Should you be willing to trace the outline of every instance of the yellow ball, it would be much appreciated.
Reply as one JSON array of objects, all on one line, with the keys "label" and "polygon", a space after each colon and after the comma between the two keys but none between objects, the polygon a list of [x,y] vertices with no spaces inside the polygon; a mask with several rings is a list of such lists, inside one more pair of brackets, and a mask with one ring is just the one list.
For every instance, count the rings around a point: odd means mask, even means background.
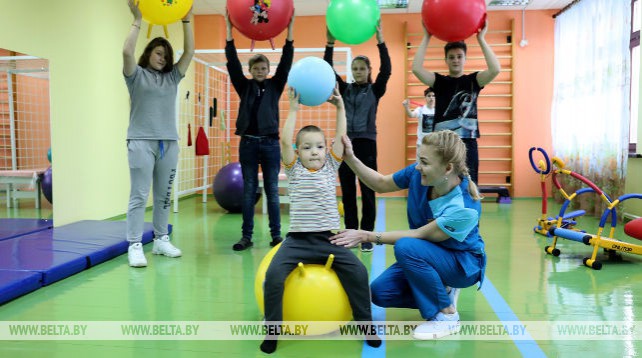
[{"label": "yellow ball", "polygon": [[[331,268],[335,256],[331,254],[326,265],[306,264],[299,263],[298,267],[290,273],[285,282],[283,301],[283,321],[301,321],[316,322],[306,330],[308,335],[319,335],[329,333],[338,329],[337,324],[323,323],[325,321],[335,321],[347,324],[352,318],[352,310],[347,296],[335,272]],[[267,269],[276,252],[280,247],[280,243],[267,253],[259,265],[255,280],[255,295],[260,311],[264,314],[263,285]]]},{"label": "yellow ball", "polygon": [[139,8],[143,17],[148,23],[158,25],[166,25],[181,20],[188,12],[192,6],[194,0],[139,0]]},{"label": "yellow ball", "polygon": [[263,285],[265,278],[266,272],[277,250],[281,247],[281,242],[279,244],[273,247],[264,257],[259,265],[255,278],[255,282],[254,286],[255,292],[255,297],[261,313],[264,314],[264,306]]},{"label": "yellow ball", "polygon": [[342,202],[338,202],[338,212],[341,217],[345,216],[344,215],[344,206]]}]

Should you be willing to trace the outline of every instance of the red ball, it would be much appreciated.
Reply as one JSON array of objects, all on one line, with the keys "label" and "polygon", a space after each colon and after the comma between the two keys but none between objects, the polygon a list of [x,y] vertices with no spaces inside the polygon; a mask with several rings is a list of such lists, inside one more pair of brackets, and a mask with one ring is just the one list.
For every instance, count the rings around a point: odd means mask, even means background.
[{"label": "red ball", "polygon": [[631,237],[635,238],[639,240],[642,240],[642,218],[637,218],[625,224],[624,229],[625,234],[626,234]]},{"label": "red ball", "polygon": [[288,26],[294,10],[293,0],[227,0],[227,8],[229,15],[230,23],[245,36],[253,40],[260,41],[271,39],[281,33]]},{"label": "red ball", "polygon": [[448,42],[462,41],[474,34],[484,26],[486,15],[486,5],[484,0],[424,0],[422,7],[422,18],[424,25],[429,33],[442,40]]}]

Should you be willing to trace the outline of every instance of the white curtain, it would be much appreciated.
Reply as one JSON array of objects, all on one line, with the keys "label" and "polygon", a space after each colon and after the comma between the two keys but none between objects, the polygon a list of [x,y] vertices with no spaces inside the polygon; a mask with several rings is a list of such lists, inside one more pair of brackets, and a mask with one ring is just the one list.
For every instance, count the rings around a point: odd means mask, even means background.
[{"label": "white curtain", "polygon": [[[569,169],[581,174],[598,184],[609,195],[618,197],[615,192],[611,192],[625,176],[628,151],[630,78],[630,53],[629,46],[631,27],[631,0],[582,0],[555,18],[554,92],[552,107],[552,135],[554,155],[566,160]],[[605,183],[605,179],[616,182]]]}]

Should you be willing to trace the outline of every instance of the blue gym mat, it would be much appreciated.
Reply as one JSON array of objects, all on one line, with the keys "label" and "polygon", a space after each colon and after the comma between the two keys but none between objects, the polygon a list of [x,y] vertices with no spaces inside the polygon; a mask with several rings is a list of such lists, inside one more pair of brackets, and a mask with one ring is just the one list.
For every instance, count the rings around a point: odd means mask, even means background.
[{"label": "blue gym mat", "polygon": [[[26,273],[36,275],[40,286],[45,286],[70,276],[88,268],[127,252],[128,244],[126,240],[126,221],[81,221],[75,223],[22,235],[0,241],[0,304],[33,290],[30,286],[23,287]],[[144,223],[143,243],[150,243],[153,238],[153,227],[151,223]],[[167,227],[172,233],[172,225]]]},{"label": "blue gym mat", "polygon": [[12,219],[2,218],[0,221],[0,241],[35,232],[50,229],[53,227],[53,220],[43,219]]},{"label": "blue gym mat", "polygon": [[38,289],[42,286],[41,279],[42,275],[38,272],[22,271],[0,270],[0,304]]},{"label": "blue gym mat", "polygon": [[42,285],[47,285],[81,271],[88,267],[86,255],[75,252],[70,252],[65,246],[54,243],[51,237],[52,230],[47,230],[5,240],[0,241],[0,270],[4,270],[40,272],[42,276]]},{"label": "blue gym mat", "polygon": [[[125,239],[126,227],[126,222],[122,221],[111,222],[101,221],[81,221],[75,223],[59,227],[53,229],[53,241],[71,252],[83,254],[88,258],[88,266],[91,267],[127,252],[129,244]],[[142,243],[147,244],[153,240],[153,227],[151,223],[144,223]],[[172,225],[168,225],[170,234],[172,230]]]}]

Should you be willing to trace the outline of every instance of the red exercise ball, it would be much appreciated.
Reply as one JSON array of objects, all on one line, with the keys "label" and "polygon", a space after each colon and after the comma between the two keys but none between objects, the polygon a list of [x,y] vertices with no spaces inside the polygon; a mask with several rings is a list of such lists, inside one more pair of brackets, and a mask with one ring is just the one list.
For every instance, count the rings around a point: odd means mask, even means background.
[{"label": "red exercise ball", "polygon": [[271,39],[281,33],[288,25],[293,14],[294,9],[293,0],[227,0],[227,9],[230,21],[234,27],[238,29],[243,35],[253,40],[260,41]]},{"label": "red exercise ball", "polygon": [[486,5],[484,0],[424,0],[422,7],[422,20],[428,32],[432,35],[446,42],[451,42],[462,41],[474,34],[484,26],[486,15]]},{"label": "red exercise ball", "polygon": [[642,218],[637,218],[625,224],[624,229],[625,234],[626,234],[631,237],[635,238],[639,240],[642,240]]}]

